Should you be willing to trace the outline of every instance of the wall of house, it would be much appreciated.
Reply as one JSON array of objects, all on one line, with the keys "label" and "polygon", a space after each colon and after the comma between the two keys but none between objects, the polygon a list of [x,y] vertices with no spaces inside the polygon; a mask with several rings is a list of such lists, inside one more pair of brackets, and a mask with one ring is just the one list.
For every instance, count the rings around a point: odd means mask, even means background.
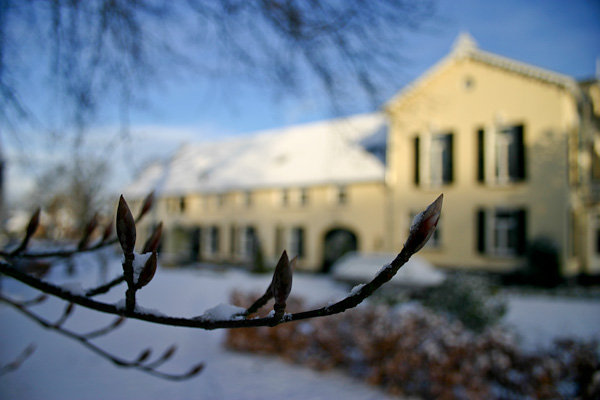
[{"label": "wall of house", "polygon": [[[356,238],[356,251],[384,251],[385,189],[383,182],[366,182],[341,185],[323,185],[283,188],[265,188],[248,191],[238,190],[220,193],[192,194],[182,197],[177,196],[160,198],[152,216],[145,221],[138,234],[140,244],[147,237],[150,227],[160,220],[167,221],[162,252],[165,260],[179,261],[175,256],[186,258],[193,253],[201,261],[250,264],[255,261],[248,247],[248,228],[252,229],[267,266],[273,267],[285,248],[291,258],[301,251],[298,267],[307,270],[320,270],[323,266],[326,249],[325,245],[328,233],[342,231],[351,233]],[[298,230],[302,231],[302,238],[298,240]]]},{"label": "wall of house", "polygon": [[[480,268],[497,271],[509,271],[525,262],[522,256],[485,255],[478,252],[478,210],[520,209],[526,212],[525,232],[528,241],[540,236],[548,237],[559,246],[565,273],[575,272],[577,266],[571,262],[567,251],[570,204],[567,169],[567,134],[577,123],[576,103],[568,92],[554,85],[466,58],[461,60],[453,60],[389,105],[388,111],[391,122],[388,146],[388,182],[393,192],[392,217],[395,225],[394,239],[397,245],[402,242],[410,224],[410,213],[435,199],[439,193],[444,192],[444,207],[439,229],[439,246],[425,248],[421,254],[437,265],[459,268]],[[525,150],[525,178],[522,182],[499,184],[487,179],[483,183],[478,181],[478,129],[490,132],[509,125],[522,125]],[[430,132],[453,132],[453,182],[443,185],[414,185],[415,160],[414,137]],[[486,165],[488,178],[491,165]]]}]

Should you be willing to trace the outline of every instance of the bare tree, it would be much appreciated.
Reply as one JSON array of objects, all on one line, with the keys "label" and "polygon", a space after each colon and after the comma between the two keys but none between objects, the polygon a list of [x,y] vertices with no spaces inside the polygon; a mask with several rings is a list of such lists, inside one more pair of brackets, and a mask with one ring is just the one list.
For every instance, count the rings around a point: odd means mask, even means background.
[{"label": "bare tree", "polygon": [[[105,153],[112,152],[119,143],[129,143],[128,125],[131,107],[146,107],[149,92],[175,78],[210,83],[230,95],[242,81],[278,96],[309,96],[316,99],[329,97],[332,110],[340,113],[346,105],[368,98],[377,106],[399,86],[402,76],[400,72],[406,60],[402,55],[401,46],[406,34],[417,29],[434,14],[434,1],[386,0],[377,1],[355,0],[324,1],[262,0],[181,1],[159,0],[0,0],[0,155],[7,136],[25,145],[31,141],[40,142],[42,133],[51,140],[66,141],[73,156],[80,156],[86,145],[86,134],[94,123],[118,118],[120,127],[108,138]],[[68,167],[78,172],[75,161]],[[232,77],[236,86],[229,86]]]},{"label": "bare tree", "polygon": [[106,202],[104,187],[109,168],[106,160],[89,156],[84,159],[78,157],[68,160],[62,160],[51,166],[44,168],[36,180],[34,188],[29,200],[34,205],[40,205],[48,218],[45,224],[46,236],[52,239],[71,239],[75,236],[82,234],[86,221],[90,221],[94,215]]},{"label": "bare tree", "polygon": [[405,34],[418,28],[434,13],[433,1],[384,0],[375,2],[360,0],[331,1],[241,0],[171,2],[167,0],[63,0],[45,1],[23,0],[0,0],[0,122],[4,128],[14,127],[25,118],[44,121],[30,103],[39,96],[38,90],[30,95],[25,91],[45,86],[53,92],[51,101],[74,129],[74,135],[80,142],[86,124],[94,118],[102,107],[113,106],[113,112],[118,112],[123,123],[127,123],[129,107],[144,101],[148,87],[154,88],[161,82],[174,76],[211,82],[234,77],[278,93],[297,95],[310,90],[315,78],[337,103],[351,93],[353,98],[364,98],[365,94],[376,100],[399,81],[399,71],[405,62],[400,49]]},{"label": "bare tree", "polygon": [[[182,375],[170,375],[156,369],[169,359],[174,350],[169,350],[154,361],[149,361],[150,350],[143,350],[137,359],[129,361],[103,350],[90,341],[96,338],[110,333],[122,323],[124,318],[136,319],[157,324],[210,330],[266,326],[270,327],[289,322],[338,314],[355,307],[391,279],[410,257],[422,248],[434,232],[441,213],[443,195],[440,195],[431,205],[416,218],[401,252],[369,282],[356,288],[345,298],[335,303],[319,308],[291,314],[285,312],[287,299],[291,292],[296,258],[290,260],[284,251],[274,271],[273,278],[265,293],[248,308],[221,305],[217,313],[214,308],[199,316],[190,318],[174,317],[144,310],[136,305],[136,293],[151,282],[157,269],[157,250],[160,240],[160,225],[141,248],[141,253],[136,253],[136,224],[150,209],[153,196],[148,196],[136,220],[121,195],[116,215],[116,239],[110,239],[113,230],[112,224],[106,227],[100,240],[91,247],[89,239],[97,225],[89,223],[76,249],[46,252],[27,252],[28,245],[39,224],[39,210],[33,215],[20,245],[14,249],[0,252],[5,261],[0,261],[0,272],[42,292],[43,296],[29,301],[18,301],[3,293],[0,294],[0,299],[43,326],[56,331],[79,342],[87,348],[121,367],[135,368],[164,378],[176,380],[190,378],[201,371],[203,364],[198,364]],[[123,274],[107,284],[96,288],[89,288],[84,295],[45,281],[14,266],[19,260],[58,257],[69,257],[82,252],[98,250],[116,242],[120,243],[123,254]],[[115,322],[87,333],[80,333],[65,329],[63,325],[72,313],[74,305],[116,316]],[[47,294],[67,301],[64,312],[58,320],[51,322],[34,313],[29,307],[44,300]],[[92,299],[98,294],[107,292],[124,282],[126,282],[125,300],[114,305]],[[270,299],[274,299],[274,312],[264,318],[248,318],[264,306]],[[5,372],[15,368],[33,351],[26,349],[21,357],[3,368]]]},{"label": "bare tree", "polygon": [[[113,139],[128,139],[129,110],[133,107],[144,106],[148,90],[173,78],[197,79],[224,84],[231,77],[266,89],[277,95],[329,95],[333,109],[341,110],[345,99],[369,98],[376,104],[387,95],[386,90],[397,87],[404,59],[398,49],[406,33],[418,28],[433,12],[433,1],[386,0],[378,1],[354,0],[327,1],[259,0],[186,1],[177,3],[167,0],[0,0],[0,150],[7,133],[20,140],[31,131],[48,133],[51,138],[68,138],[75,156],[83,148],[89,127],[107,115],[118,115],[121,127]],[[301,319],[327,316],[354,307],[390,278],[429,237],[439,216],[440,198],[430,210],[425,223],[415,227],[400,255],[371,282],[338,303],[324,308],[293,314],[285,314],[285,301],[291,287],[291,275],[294,263],[283,255],[269,289],[253,307],[227,319],[213,319],[206,315],[195,318],[178,318],[148,314],[136,310],[135,293],[151,280],[156,266],[156,255],[141,256],[133,252],[135,244],[135,225],[123,200],[118,212],[117,231],[125,257],[122,275],[103,287],[91,288],[84,297],[46,282],[15,267],[20,260],[66,257],[85,251],[94,251],[114,243],[109,226],[98,243],[89,245],[96,225],[92,218],[84,227],[82,236],[74,249],[49,252],[28,252],[28,243],[36,229],[39,213],[34,214],[24,239],[17,248],[0,252],[0,272],[69,303],[121,317],[141,319],[153,323],[209,329],[275,325]],[[29,310],[33,302],[19,302],[3,294],[1,299],[42,325],[68,336],[118,365],[160,374],[156,369],[173,354],[168,351],[153,362],[145,351],[134,361],[123,360],[92,345],[91,340],[114,329],[117,323],[86,334],[66,330],[62,325],[73,310],[68,305],[59,321],[49,321]],[[96,301],[92,297],[124,282],[127,286],[123,307]],[[277,299],[274,317],[250,319],[246,316],[270,297]],[[192,376],[202,368],[198,366],[185,375],[163,377],[176,380]],[[28,348],[21,358],[7,365],[6,371],[16,366],[32,351]],[[148,244],[143,252],[153,254],[154,245]],[[50,103],[50,113],[41,112],[45,103]],[[86,221],[86,212],[81,212],[78,221]],[[44,104],[43,93],[52,93]]]}]

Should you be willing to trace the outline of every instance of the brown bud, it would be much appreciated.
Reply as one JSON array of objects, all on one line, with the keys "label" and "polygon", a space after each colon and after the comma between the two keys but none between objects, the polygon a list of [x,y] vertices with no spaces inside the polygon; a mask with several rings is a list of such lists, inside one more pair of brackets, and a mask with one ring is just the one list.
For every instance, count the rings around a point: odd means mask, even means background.
[{"label": "brown bud", "polygon": [[96,228],[98,224],[98,217],[97,212],[90,221],[89,221],[84,230],[83,235],[78,245],[78,249],[81,250],[86,249],[89,244],[89,240],[90,242],[91,235]]},{"label": "brown bud", "polygon": [[74,309],[75,305],[74,303],[69,303],[66,307],[64,313],[63,312],[64,317],[67,317],[71,315]]},{"label": "brown bud", "polygon": [[149,348],[141,352],[135,362],[137,364],[139,364],[146,360],[152,353],[151,349]]},{"label": "brown bud", "polygon": [[40,216],[41,210],[42,209],[38,208],[37,209],[33,214],[30,219],[26,232],[26,236],[28,239],[32,237],[36,231],[39,226]]},{"label": "brown bud", "polygon": [[436,228],[441,212],[443,200],[443,194],[441,194],[433,203],[429,205],[427,209],[415,217],[413,224],[410,229],[409,236],[404,245],[405,249],[414,254],[418,251],[425,245],[432,235]]},{"label": "brown bud", "polygon": [[152,208],[154,201],[154,191],[153,191],[148,194],[144,200],[143,204],[137,219],[138,221]]},{"label": "brown bud", "polygon": [[130,210],[123,196],[121,195],[117,211],[116,220],[116,226],[118,239],[125,255],[132,255],[134,251],[136,238],[136,231],[135,222]]},{"label": "brown bud", "polygon": [[126,318],[124,317],[117,317],[110,326],[110,329],[116,329],[126,321]]},{"label": "brown bud", "polygon": [[137,281],[137,285],[136,285],[138,289],[143,287],[147,285],[152,279],[155,274],[157,267],[157,253],[154,251],[145,263],[141,271]]},{"label": "brown bud", "polygon": [[102,242],[106,242],[109,239],[113,232],[114,226],[114,222],[112,219],[106,226],[104,230],[102,238]]},{"label": "brown bud", "polygon": [[290,263],[285,249],[278,262],[274,272],[272,283],[273,296],[276,304],[281,306],[285,305],[287,299],[291,291],[292,285],[293,271],[296,259],[295,257],[293,263]]},{"label": "brown bud", "polygon": [[163,225],[162,222],[160,222],[149,239],[146,242],[142,251],[142,253],[155,252],[159,246],[162,234],[162,229]]},{"label": "brown bud", "polygon": [[200,363],[194,367],[187,373],[186,374],[184,378],[190,378],[198,374],[203,370],[205,366],[204,363]]},{"label": "brown bud", "polygon": [[16,255],[25,251],[26,250],[30,240],[35,233],[39,225],[41,209],[38,208],[31,217],[27,227],[25,235],[21,243],[12,253],[12,255]]},{"label": "brown bud", "polygon": [[178,348],[174,345],[173,345],[170,347],[161,355],[160,360],[166,361],[170,359],[173,355],[177,349]]}]

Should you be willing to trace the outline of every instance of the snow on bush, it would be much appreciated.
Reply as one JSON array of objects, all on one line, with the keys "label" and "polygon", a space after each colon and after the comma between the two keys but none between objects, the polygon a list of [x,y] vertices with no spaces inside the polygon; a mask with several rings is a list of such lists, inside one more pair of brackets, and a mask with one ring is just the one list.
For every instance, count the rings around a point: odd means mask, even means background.
[{"label": "snow on bush", "polygon": [[[480,334],[468,329],[459,321],[447,318],[413,302],[398,307],[368,306],[335,316],[291,323],[272,328],[259,328],[228,331],[225,344],[228,348],[241,351],[278,355],[292,362],[323,370],[339,368],[397,395],[414,395],[426,398],[490,399],[539,398],[598,398],[600,394],[600,360],[597,350],[597,343],[587,343],[570,340],[557,341],[553,349],[544,353],[524,353],[518,346],[514,337],[498,327],[485,329]],[[236,304],[250,304],[255,297],[235,292],[231,301]],[[288,304],[288,309],[301,308],[303,301],[293,297]]]}]

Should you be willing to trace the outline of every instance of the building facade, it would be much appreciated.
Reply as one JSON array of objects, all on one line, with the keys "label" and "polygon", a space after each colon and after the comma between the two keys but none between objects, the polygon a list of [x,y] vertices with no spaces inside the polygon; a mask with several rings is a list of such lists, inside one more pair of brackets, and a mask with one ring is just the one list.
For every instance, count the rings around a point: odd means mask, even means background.
[{"label": "building facade", "polygon": [[[300,257],[301,268],[326,270],[344,251],[400,251],[414,215],[444,192],[444,207],[438,230],[421,255],[441,267],[507,272],[524,265],[528,244],[541,237],[557,246],[564,275],[600,273],[600,88],[597,80],[577,82],[572,78],[480,50],[470,36],[462,34],[449,54],[385,105],[383,115],[365,115],[254,135],[237,146],[227,142],[207,145],[209,150],[186,149],[171,161],[143,174],[131,189],[133,198],[139,198],[143,191],[156,190],[160,202],[153,218],[164,220],[168,228],[164,245],[166,254],[186,254],[192,258],[217,262],[252,262],[258,253],[271,265],[284,248]],[[195,169],[193,178],[169,178],[180,162],[185,170]]]},{"label": "building facade", "polygon": [[272,267],[284,249],[299,257],[299,267],[314,270],[326,270],[344,252],[354,250],[374,252],[385,250],[384,232],[386,188],[384,183],[385,167],[386,120],[381,114],[372,114],[299,126],[237,138],[220,142],[182,147],[168,162],[151,165],[125,193],[128,198],[140,201],[145,194],[153,190],[157,193],[158,203],[149,219],[140,228],[141,241],[158,221],[164,221],[165,231],[162,253],[163,260],[177,262],[188,260],[249,265],[262,261]]}]

